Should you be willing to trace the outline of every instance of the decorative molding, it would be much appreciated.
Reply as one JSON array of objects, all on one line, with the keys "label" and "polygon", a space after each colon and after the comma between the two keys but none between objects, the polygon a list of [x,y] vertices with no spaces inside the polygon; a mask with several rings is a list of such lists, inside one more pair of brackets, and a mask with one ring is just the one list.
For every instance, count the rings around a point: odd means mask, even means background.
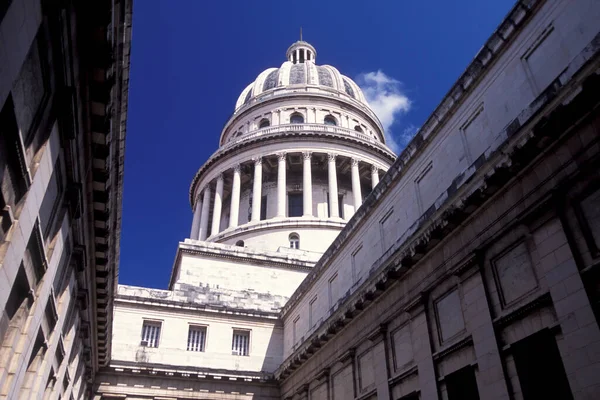
[{"label": "decorative molding", "polygon": [[436,361],[442,359],[448,355],[457,351],[463,348],[473,344],[473,340],[471,334],[469,336],[447,347],[440,350],[432,355],[433,360]]},{"label": "decorative molding", "polygon": [[503,328],[511,324],[515,321],[523,318],[534,311],[544,307],[553,305],[551,296],[549,292],[546,293],[536,298],[511,312],[505,315],[501,316],[497,318],[493,321],[494,326],[498,328]]}]

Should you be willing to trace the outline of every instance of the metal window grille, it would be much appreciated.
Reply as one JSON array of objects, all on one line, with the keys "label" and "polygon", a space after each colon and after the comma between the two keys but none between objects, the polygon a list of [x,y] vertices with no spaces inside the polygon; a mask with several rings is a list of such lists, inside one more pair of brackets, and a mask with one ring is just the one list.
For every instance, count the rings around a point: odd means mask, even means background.
[{"label": "metal window grille", "polygon": [[200,327],[190,326],[188,336],[187,351],[192,351],[203,352],[205,351],[206,329],[205,327]]},{"label": "metal window grille", "polygon": [[246,331],[234,331],[233,335],[232,346],[232,354],[236,355],[247,356],[249,353],[249,340],[250,332]]},{"label": "metal window grille", "polygon": [[158,347],[159,340],[160,334],[161,324],[159,323],[144,322],[142,332],[142,345],[149,347]]}]

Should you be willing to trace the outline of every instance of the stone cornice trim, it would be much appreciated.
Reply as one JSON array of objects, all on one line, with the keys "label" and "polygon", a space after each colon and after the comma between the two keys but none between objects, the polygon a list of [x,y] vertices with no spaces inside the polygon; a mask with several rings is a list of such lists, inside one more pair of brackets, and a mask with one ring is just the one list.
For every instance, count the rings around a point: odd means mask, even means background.
[{"label": "stone cornice trim", "polygon": [[210,305],[193,303],[167,299],[161,299],[137,296],[118,294],[115,298],[115,304],[141,305],[162,308],[172,309],[176,308],[183,311],[203,311],[209,313],[243,316],[248,317],[272,320],[277,320],[279,316],[279,311],[271,312],[256,310],[243,309],[228,307],[215,307]]}]

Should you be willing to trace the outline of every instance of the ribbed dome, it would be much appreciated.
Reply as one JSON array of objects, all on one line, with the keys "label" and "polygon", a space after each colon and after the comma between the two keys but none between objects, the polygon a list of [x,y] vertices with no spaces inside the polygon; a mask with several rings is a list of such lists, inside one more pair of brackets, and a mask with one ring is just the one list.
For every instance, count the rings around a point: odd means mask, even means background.
[{"label": "ribbed dome", "polygon": [[280,68],[270,68],[259,74],[255,81],[248,85],[241,93],[236,103],[236,110],[248,102],[253,98],[269,91],[288,87],[292,90],[294,86],[319,86],[327,90],[333,90],[365,104],[367,103],[361,90],[355,82],[343,75],[334,67],[327,65],[320,66],[315,64],[316,52],[313,46],[306,42],[300,41],[293,44],[287,51],[288,61],[284,62]]}]

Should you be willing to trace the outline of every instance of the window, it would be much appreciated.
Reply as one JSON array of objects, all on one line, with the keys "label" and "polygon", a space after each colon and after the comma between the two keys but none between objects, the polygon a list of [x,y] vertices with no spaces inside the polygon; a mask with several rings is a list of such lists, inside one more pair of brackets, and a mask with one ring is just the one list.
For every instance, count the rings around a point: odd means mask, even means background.
[{"label": "window", "polygon": [[141,345],[149,347],[158,347],[161,327],[161,322],[144,321],[143,325],[142,334]]},{"label": "window", "polygon": [[304,118],[302,114],[298,113],[295,113],[290,116],[290,123],[295,124],[299,124],[304,123]]},{"label": "window", "polygon": [[232,350],[232,354],[242,356],[249,356],[249,345],[250,331],[235,330],[233,331]]},{"label": "window", "polygon": [[301,217],[303,214],[303,193],[289,193],[288,196],[288,217]]},{"label": "window", "polygon": [[355,131],[362,133],[363,131],[363,129],[358,125],[357,124],[354,128]]},{"label": "window", "polygon": [[295,249],[299,249],[299,236],[297,233],[293,233],[289,235],[289,238],[290,248]]},{"label": "window", "polygon": [[449,400],[479,400],[480,398],[478,392],[477,384],[474,370],[470,366],[461,369],[448,375],[445,379],[447,394]]},{"label": "window", "polygon": [[337,120],[331,115],[329,115],[324,118],[324,124],[329,125],[336,126],[337,124]]},{"label": "window", "polygon": [[332,308],[337,301],[338,297],[337,278],[337,272],[329,281],[328,287],[329,307]]},{"label": "window", "polygon": [[524,400],[546,398],[573,399],[569,384],[554,335],[547,329],[536,333],[516,343],[511,345],[518,377],[522,392],[522,396]]},{"label": "window", "polygon": [[39,216],[40,224],[45,241],[46,240],[51,237],[52,227],[53,221],[57,213],[63,188],[63,181],[61,175],[61,163],[59,158],[56,162],[44,196],[40,207]]},{"label": "window", "polygon": [[[340,218],[344,218],[343,213],[343,195],[338,195],[338,215]],[[327,193],[327,203],[328,205],[327,209],[328,213],[328,217],[331,217],[331,206],[329,198],[329,193]]]},{"label": "window", "polygon": [[187,351],[205,352],[206,331],[206,327],[200,326],[190,326],[188,334]]},{"label": "window", "polygon": [[261,220],[266,220],[267,218],[267,196],[265,195],[266,196],[262,196],[261,200],[260,219]]},{"label": "window", "polygon": [[313,327],[314,323],[313,316],[313,312],[315,304],[317,300],[317,296],[316,296],[310,301],[309,306],[309,312],[308,317],[309,325],[309,329]]},{"label": "window", "polygon": [[294,320],[293,323],[293,343],[291,344],[295,345],[297,342],[297,332],[298,322],[300,318],[298,315]]},{"label": "window", "polygon": [[23,168],[25,161],[19,134],[19,130],[14,111],[14,105],[11,97],[9,96],[5,103],[0,114],[0,173],[3,177],[0,187],[0,205],[3,209],[6,206],[12,207],[12,213],[16,213],[16,206],[25,194],[27,190],[28,183],[26,179],[26,174]]},{"label": "window", "polygon": [[243,240],[238,240],[235,245],[239,247],[244,247],[244,245],[245,245]]},{"label": "window", "polygon": [[259,125],[259,129],[269,127],[270,125],[270,123],[268,119],[264,118],[260,121]]}]

